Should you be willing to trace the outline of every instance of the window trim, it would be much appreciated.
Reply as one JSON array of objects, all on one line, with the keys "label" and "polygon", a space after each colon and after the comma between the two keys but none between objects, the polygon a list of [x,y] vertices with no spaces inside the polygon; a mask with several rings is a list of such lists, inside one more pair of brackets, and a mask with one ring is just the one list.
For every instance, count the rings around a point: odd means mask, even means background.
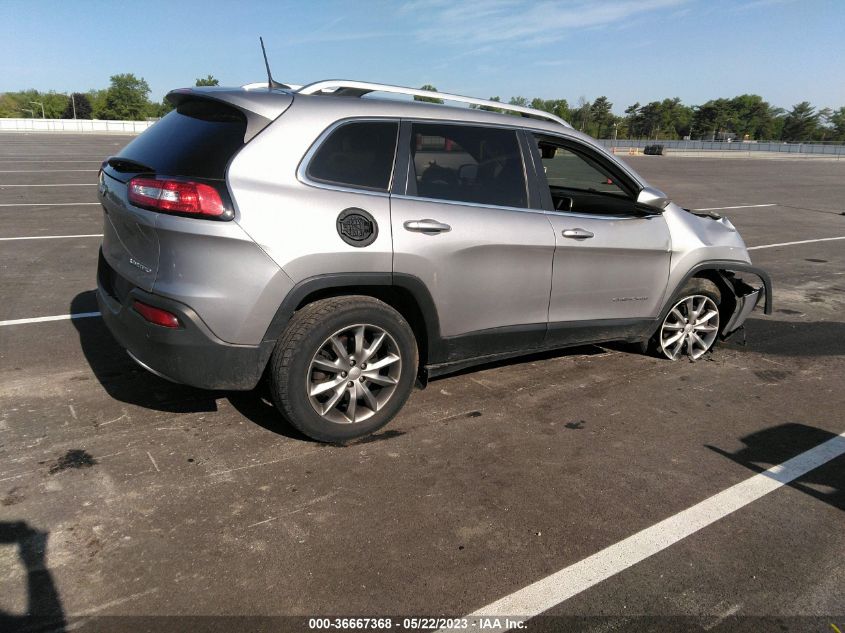
[{"label": "window trim", "polygon": [[[399,140],[399,149],[396,162],[398,168],[397,173],[402,174],[394,184],[392,195],[398,199],[413,200],[454,205],[524,212],[545,213],[539,193],[534,183],[535,177],[534,169],[529,163],[530,158],[526,154],[526,147],[522,135],[523,129],[519,127],[466,121],[458,121],[447,119],[408,118],[402,117],[401,122]],[[471,127],[475,128],[494,129],[514,132],[520,155],[525,186],[526,206],[516,207],[419,196],[411,184],[412,156],[410,143],[413,136],[413,128],[414,124]]]},{"label": "window trim", "polygon": [[[336,120],[324,130],[311,145],[301,160],[297,168],[296,177],[303,184],[317,188],[348,193],[353,193],[388,197],[392,191],[395,178],[401,126],[401,119],[394,117],[349,117],[342,119]],[[311,164],[316,154],[332,134],[341,127],[356,123],[394,123],[397,127],[396,138],[389,180],[386,188],[374,188],[320,179],[311,176],[309,172]]]}]

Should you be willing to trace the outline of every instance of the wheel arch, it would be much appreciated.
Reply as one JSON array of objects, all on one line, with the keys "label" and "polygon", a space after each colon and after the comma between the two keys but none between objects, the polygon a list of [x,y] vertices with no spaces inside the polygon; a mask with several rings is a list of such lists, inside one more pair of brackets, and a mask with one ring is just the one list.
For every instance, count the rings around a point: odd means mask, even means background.
[{"label": "wheel arch", "polygon": [[746,262],[730,260],[711,260],[697,263],[686,273],[667,296],[668,298],[660,312],[657,323],[662,323],[681,291],[691,278],[702,278],[711,281],[719,288],[722,299],[720,307],[720,315],[724,314],[731,315],[736,308],[738,299],[737,289],[732,280],[734,273],[744,273],[758,277],[765,291],[765,302],[764,313],[770,315],[773,309],[772,300],[772,284],[771,279],[767,272]]},{"label": "wheel arch", "polygon": [[296,311],[317,300],[348,295],[360,295],[373,297],[386,303],[398,311],[409,323],[417,341],[419,356],[418,374],[421,385],[426,384],[425,366],[438,356],[440,337],[439,320],[435,304],[424,283],[413,275],[382,273],[337,273],[316,276],[303,280],[295,285],[281,303],[268,328],[263,340],[270,350],[281,335]]}]

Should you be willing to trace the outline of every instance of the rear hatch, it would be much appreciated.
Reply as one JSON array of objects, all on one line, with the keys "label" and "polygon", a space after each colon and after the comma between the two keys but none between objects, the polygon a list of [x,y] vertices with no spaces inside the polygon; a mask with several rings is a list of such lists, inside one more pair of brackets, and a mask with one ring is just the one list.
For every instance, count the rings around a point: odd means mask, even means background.
[{"label": "rear hatch", "polygon": [[102,252],[107,263],[123,278],[146,291],[151,291],[159,269],[160,246],[155,224],[162,213],[147,205],[140,206],[129,199],[129,186],[132,178],[157,179],[172,179],[212,186],[220,195],[227,213],[214,218],[200,216],[199,222],[227,220],[233,217],[232,203],[225,185],[226,168],[233,157],[244,145],[247,139],[269,123],[269,119],[218,100],[191,93],[180,92],[169,96],[177,105],[175,109],[105,162],[99,175],[99,197],[105,212]]}]

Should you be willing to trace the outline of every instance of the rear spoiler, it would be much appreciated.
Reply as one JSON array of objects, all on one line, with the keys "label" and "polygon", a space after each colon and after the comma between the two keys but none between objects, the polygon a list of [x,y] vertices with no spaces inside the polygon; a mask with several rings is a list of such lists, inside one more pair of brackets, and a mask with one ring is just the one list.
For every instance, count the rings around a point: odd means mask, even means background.
[{"label": "rear spoiler", "polygon": [[287,92],[279,91],[262,93],[247,91],[241,88],[200,87],[202,88],[181,88],[170,91],[165,97],[175,108],[186,101],[197,100],[206,100],[221,103],[240,111],[247,118],[247,128],[244,139],[245,144],[289,108],[293,100],[293,95]]}]

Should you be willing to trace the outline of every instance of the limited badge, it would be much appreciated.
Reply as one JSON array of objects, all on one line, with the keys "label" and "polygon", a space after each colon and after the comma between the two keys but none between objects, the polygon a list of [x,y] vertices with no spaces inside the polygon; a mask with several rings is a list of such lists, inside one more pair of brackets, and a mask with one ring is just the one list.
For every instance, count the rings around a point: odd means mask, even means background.
[{"label": "limited badge", "polygon": [[363,247],[372,243],[376,238],[378,234],[378,227],[374,218],[366,211],[362,209],[353,207],[343,210],[339,215],[337,221],[337,230],[341,238],[347,243],[356,247]]}]

